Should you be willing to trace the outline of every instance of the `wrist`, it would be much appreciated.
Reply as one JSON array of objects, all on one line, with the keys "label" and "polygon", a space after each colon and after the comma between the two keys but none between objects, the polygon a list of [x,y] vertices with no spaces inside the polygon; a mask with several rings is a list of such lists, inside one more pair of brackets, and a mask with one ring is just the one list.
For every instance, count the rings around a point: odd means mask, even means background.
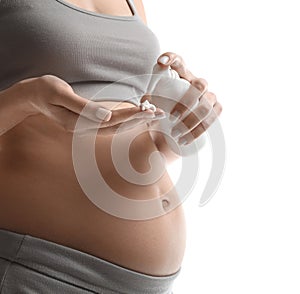
[{"label": "wrist", "polygon": [[27,92],[23,84],[15,83],[7,89],[0,91],[0,136],[1,136],[8,131],[13,128],[20,123],[29,116],[35,114],[36,112],[32,107],[30,103],[29,96],[27,96]]}]

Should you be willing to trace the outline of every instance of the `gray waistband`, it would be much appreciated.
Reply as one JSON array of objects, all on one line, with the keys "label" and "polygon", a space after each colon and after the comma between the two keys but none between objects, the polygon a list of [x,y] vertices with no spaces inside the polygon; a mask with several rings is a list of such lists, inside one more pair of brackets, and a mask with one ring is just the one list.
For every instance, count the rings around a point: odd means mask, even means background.
[{"label": "gray waistband", "polygon": [[171,293],[173,283],[180,271],[172,275],[161,277],[146,275],[127,269],[94,256],[59,244],[35,237],[29,235],[25,235],[2,229],[0,229],[0,257],[4,259],[12,261],[53,277],[81,287],[97,293],[126,293],[135,294],[146,293],[150,294],[167,293]]}]

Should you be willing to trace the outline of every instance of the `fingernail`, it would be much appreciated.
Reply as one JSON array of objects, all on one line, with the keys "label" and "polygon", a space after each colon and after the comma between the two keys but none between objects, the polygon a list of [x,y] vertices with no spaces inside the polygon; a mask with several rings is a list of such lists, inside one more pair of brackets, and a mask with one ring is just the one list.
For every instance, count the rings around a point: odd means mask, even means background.
[{"label": "fingernail", "polygon": [[160,57],[158,61],[163,64],[167,64],[169,62],[170,58],[169,57],[165,55],[165,56]]},{"label": "fingernail", "polygon": [[177,129],[173,130],[172,129],[171,135],[175,138],[181,135],[181,131]]},{"label": "fingernail", "polygon": [[182,146],[183,145],[184,145],[188,142],[186,138],[181,138],[183,139],[178,140],[178,144]]},{"label": "fingernail", "polygon": [[180,116],[181,115],[179,111],[175,111],[175,112],[170,114],[169,118],[171,122],[173,122],[177,120]]},{"label": "fingernail", "polygon": [[102,108],[98,108],[96,112],[97,119],[98,118],[102,120],[109,120],[111,116],[112,112],[109,110]]}]

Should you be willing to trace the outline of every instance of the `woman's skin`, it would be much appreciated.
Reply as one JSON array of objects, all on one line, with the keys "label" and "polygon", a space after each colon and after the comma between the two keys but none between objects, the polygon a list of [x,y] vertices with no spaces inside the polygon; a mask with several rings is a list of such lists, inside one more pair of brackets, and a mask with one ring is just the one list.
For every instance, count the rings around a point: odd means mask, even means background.
[{"label": "woman's skin", "polygon": [[[38,237],[80,250],[130,269],[147,274],[159,276],[169,275],[176,272],[181,266],[185,248],[185,224],[184,213],[181,205],[164,215],[153,219],[136,221],[119,218],[100,209],[90,201],[81,188],[75,173],[72,158],[72,139],[75,124],[80,112],[89,101],[76,95],[68,85],[58,78],[49,75],[21,81],[0,93],[0,184],[1,188],[0,207],[0,228]],[[149,126],[158,122],[151,110],[143,111],[131,103],[102,101],[91,103],[89,122],[102,122],[95,143],[95,154],[98,167],[103,177],[112,190],[126,197],[140,200],[157,198],[171,189],[173,185],[166,169],[159,181],[148,185],[137,185],[124,180],[117,172],[113,164],[110,151],[113,137],[117,136],[125,142],[130,135],[142,131],[131,144],[129,155],[132,166],[139,172],[143,173],[149,170],[149,155],[155,151],[161,151],[166,157],[169,163],[179,157],[172,152],[161,134],[148,131]],[[182,58],[174,53],[168,52],[169,62],[161,67],[170,65],[183,78],[187,80],[198,89],[203,102],[195,111],[206,114],[201,122],[193,113],[187,115],[183,121],[190,130],[181,136],[190,142],[199,136],[210,126],[222,110],[213,93],[208,92],[206,80],[196,77],[187,69]],[[88,1],[68,1],[85,9],[108,14],[123,15],[130,15],[130,10],[125,0],[103,1]],[[126,132],[115,135],[116,127],[133,114],[141,116],[129,122]],[[99,106],[110,110],[106,118],[96,119],[95,112]],[[173,110],[185,114],[189,111],[178,102]],[[141,16],[145,15],[141,0],[134,0]],[[184,97],[182,103],[189,105],[191,99]],[[104,196],[99,191],[99,197]],[[157,114],[162,112],[159,108]]]}]

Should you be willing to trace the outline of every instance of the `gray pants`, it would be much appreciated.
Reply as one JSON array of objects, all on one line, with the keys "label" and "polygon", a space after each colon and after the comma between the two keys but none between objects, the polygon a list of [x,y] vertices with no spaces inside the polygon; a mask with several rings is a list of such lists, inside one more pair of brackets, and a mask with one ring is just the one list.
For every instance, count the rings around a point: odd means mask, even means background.
[{"label": "gray pants", "polygon": [[141,294],[166,294],[172,293],[172,285],[181,270],[172,275],[163,277],[152,276],[143,274],[127,269],[94,256],[59,244],[25,234],[21,234],[3,229],[0,229],[0,294],[61,294],[97,293],[110,294],[116,293]]}]

